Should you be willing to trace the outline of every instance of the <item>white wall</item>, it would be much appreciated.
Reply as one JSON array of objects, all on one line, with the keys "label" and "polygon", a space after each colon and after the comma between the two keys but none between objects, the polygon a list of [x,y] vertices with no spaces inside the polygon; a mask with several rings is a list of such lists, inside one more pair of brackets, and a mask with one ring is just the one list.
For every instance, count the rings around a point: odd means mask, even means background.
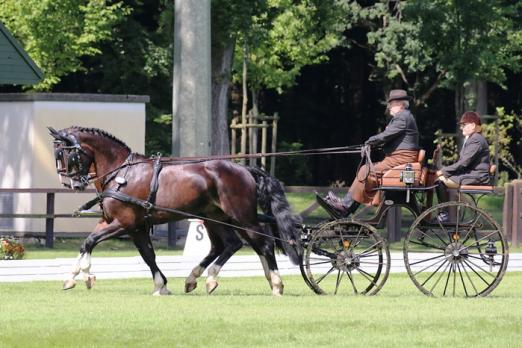
[{"label": "white wall", "polygon": [[[61,188],[56,172],[52,147],[52,139],[47,128],[49,125],[57,130],[73,126],[93,127],[102,129],[121,139],[135,152],[144,153],[145,146],[145,97],[137,97],[134,102],[119,101],[125,96],[120,96],[72,95],[48,94],[35,94],[34,100],[16,101],[17,95],[12,96],[15,101],[5,101],[7,95],[0,95],[0,148],[2,152],[0,159],[0,183],[2,188]],[[46,194],[14,194],[16,213],[46,213]],[[80,205],[92,198],[92,194],[59,193],[55,198],[55,213],[71,213]],[[55,232],[84,232],[92,230],[96,221],[92,219],[55,219]],[[45,219],[16,219],[15,231],[45,231]]]}]

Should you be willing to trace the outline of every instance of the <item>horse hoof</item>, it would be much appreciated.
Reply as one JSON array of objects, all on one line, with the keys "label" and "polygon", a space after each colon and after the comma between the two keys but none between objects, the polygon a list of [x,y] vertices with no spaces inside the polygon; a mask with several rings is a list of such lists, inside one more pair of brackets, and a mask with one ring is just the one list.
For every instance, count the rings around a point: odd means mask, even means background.
[{"label": "horse hoof", "polygon": [[158,290],[155,290],[152,295],[155,296],[164,296],[171,295],[172,293],[169,289],[164,286]]},{"label": "horse hoof", "polygon": [[87,289],[90,290],[94,285],[96,281],[96,276],[94,275],[89,275],[84,278],[84,279]]},{"label": "horse hoof", "polygon": [[282,285],[278,286],[274,286],[272,289],[272,292],[273,296],[280,297],[283,295],[284,286]]},{"label": "horse hoof", "polygon": [[63,290],[68,290],[74,288],[76,285],[76,281],[73,279],[67,279],[66,281],[65,279],[63,286]]},{"label": "horse hoof", "polygon": [[218,282],[214,280],[213,280],[206,283],[206,290],[208,295],[212,294],[212,293],[218,286]]},{"label": "horse hoof", "polygon": [[197,287],[197,283],[186,283],[185,286],[185,293],[189,293],[196,289]]}]

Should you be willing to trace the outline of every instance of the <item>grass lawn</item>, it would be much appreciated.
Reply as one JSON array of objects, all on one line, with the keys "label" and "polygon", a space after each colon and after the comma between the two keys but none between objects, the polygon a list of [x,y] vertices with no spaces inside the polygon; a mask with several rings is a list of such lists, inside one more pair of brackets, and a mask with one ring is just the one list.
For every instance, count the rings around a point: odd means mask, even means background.
[{"label": "grass lawn", "polygon": [[62,292],[60,282],[0,283],[2,298],[0,321],[0,346],[7,347],[292,347],[518,347],[522,339],[522,273],[507,273],[499,287],[489,297],[475,299],[429,298],[419,293],[405,274],[392,274],[382,291],[375,297],[346,296],[342,297],[313,295],[299,276],[285,277],[285,296],[277,298],[272,297],[264,278],[221,278],[220,286],[212,296],[206,296],[202,285],[191,295],[182,294],[183,279],[170,279],[169,285],[175,295],[159,298],[150,296],[152,283],[150,279],[100,280],[90,292],[82,287]]}]

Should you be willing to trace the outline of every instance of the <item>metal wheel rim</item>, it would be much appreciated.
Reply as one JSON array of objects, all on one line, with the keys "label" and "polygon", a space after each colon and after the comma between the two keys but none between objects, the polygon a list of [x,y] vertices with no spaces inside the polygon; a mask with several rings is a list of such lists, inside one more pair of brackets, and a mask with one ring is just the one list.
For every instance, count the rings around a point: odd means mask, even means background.
[{"label": "metal wheel rim", "polygon": [[[447,202],[432,207],[421,214],[413,223],[404,242],[404,260],[406,269],[411,280],[420,291],[429,296],[442,297],[477,297],[486,296],[496,288],[505,274],[509,256],[507,243],[501,227],[488,213],[471,204],[459,202]],[[454,215],[445,223],[435,220],[438,212],[443,211],[450,211],[454,208]],[[419,243],[431,245],[431,255],[427,245],[422,253],[414,248],[420,248]]]},{"label": "metal wheel rim", "polygon": [[[308,280],[314,291],[319,294],[336,294],[348,292],[361,295],[374,295],[381,289],[388,277],[390,266],[390,256],[388,246],[384,239],[380,237],[372,226],[347,219],[341,219],[326,224],[312,234],[305,255],[305,267]],[[313,248],[324,247],[329,246],[326,251],[328,256],[316,254]],[[332,232],[337,226],[339,235]],[[350,246],[345,246],[346,240],[350,240]]]}]

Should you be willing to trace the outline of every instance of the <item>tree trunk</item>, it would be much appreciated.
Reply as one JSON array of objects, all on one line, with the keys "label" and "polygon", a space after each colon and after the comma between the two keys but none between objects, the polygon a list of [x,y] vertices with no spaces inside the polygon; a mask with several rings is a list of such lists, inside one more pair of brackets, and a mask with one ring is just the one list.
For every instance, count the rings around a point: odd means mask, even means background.
[{"label": "tree trunk", "polygon": [[214,155],[228,154],[230,150],[229,138],[228,111],[228,102],[231,68],[234,54],[235,38],[231,38],[222,44],[214,44],[212,47],[212,132],[211,153]]}]

